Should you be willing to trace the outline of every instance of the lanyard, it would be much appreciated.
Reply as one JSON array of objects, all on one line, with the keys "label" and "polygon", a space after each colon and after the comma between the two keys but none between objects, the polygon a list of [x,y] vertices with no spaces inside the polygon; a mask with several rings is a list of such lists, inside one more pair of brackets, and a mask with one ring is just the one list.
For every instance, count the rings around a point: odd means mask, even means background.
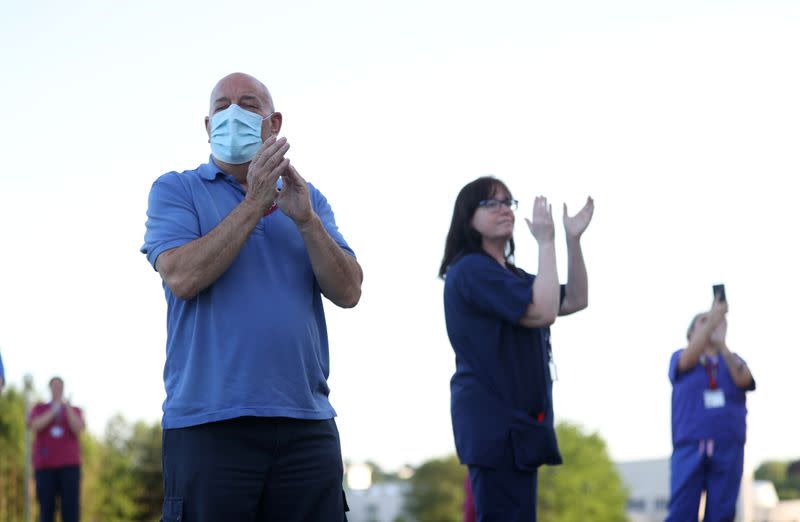
[{"label": "lanyard", "polygon": [[718,358],[714,358],[714,360],[709,360],[704,354],[700,359],[701,364],[704,366],[709,382],[709,388],[712,390],[716,390],[718,386],[717,379],[717,373],[719,365],[719,361]]}]

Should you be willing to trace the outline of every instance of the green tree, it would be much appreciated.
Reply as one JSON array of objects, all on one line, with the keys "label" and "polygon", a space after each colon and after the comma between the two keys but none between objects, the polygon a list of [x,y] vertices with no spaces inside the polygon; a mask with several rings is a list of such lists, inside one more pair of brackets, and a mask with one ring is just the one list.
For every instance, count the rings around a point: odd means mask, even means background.
[{"label": "green tree", "polygon": [[146,521],[160,518],[163,502],[163,478],[161,457],[162,437],[162,430],[159,422],[150,424],[140,421],[134,424],[128,446],[128,450],[132,459],[134,480],[136,484],[135,500],[140,510],[140,515],[137,520]]},{"label": "green tree", "polygon": [[25,407],[23,394],[10,385],[0,396],[0,520],[22,520],[24,512],[24,493],[25,439]]},{"label": "green tree", "polygon": [[455,455],[444,458],[427,461],[418,468],[410,479],[410,490],[407,497],[406,509],[413,518],[419,522],[460,522],[462,518],[464,495],[463,485],[466,472],[466,468],[460,464]]},{"label": "green tree", "polygon": [[135,501],[136,487],[131,456],[127,450],[127,443],[130,427],[121,415],[116,415],[107,422],[105,440],[101,443],[84,439],[84,445],[82,449],[86,451],[83,465],[84,487],[83,485],[84,501],[82,508],[85,517],[92,521],[125,522],[135,521],[141,512]]},{"label": "green tree", "polygon": [[757,468],[754,474],[755,480],[764,480],[772,482],[775,487],[780,500],[791,500],[800,499],[800,475],[792,474],[788,473],[791,462],[771,461],[766,461]]},{"label": "green tree", "polygon": [[627,493],[617,472],[608,455],[605,443],[598,434],[586,434],[577,426],[567,423],[559,423],[557,430],[559,445],[565,464],[555,467],[543,467],[539,469],[538,518],[541,522],[626,522],[625,509]]},{"label": "green tree", "polygon": [[[151,522],[159,519],[163,500],[161,461],[161,428],[158,423],[150,424],[139,422],[131,424],[118,414],[107,423],[104,440],[99,440],[87,431],[81,434],[82,497],[81,502],[82,522]],[[23,394],[10,385],[0,396],[0,521],[16,522],[23,520],[24,504],[25,434],[25,406]],[[32,514],[37,517],[37,505],[32,491]]]},{"label": "green tree", "polygon": [[776,461],[767,461],[758,466],[754,474],[754,480],[763,480],[772,482],[774,484],[782,483],[786,479],[788,464],[789,463]]},{"label": "green tree", "polygon": [[161,429],[159,424],[149,425],[141,421],[131,425],[120,415],[116,415],[107,423],[104,443],[100,444],[90,439],[84,440],[84,512],[88,520],[115,522],[141,522],[157,520],[160,514],[163,500],[161,464]]},{"label": "green tree", "polygon": [[[598,434],[585,434],[577,426],[561,422],[557,427],[559,445],[565,463],[561,466],[540,468],[538,475],[538,519],[543,522],[626,522],[625,509],[627,493],[617,472],[608,455],[605,443]],[[461,522],[464,498],[463,483],[467,468],[459,464],[455,455],[447,458],[429,461],[417,469],[410,481],[410,489],[407,499],[407,512],[419,522]]]}]

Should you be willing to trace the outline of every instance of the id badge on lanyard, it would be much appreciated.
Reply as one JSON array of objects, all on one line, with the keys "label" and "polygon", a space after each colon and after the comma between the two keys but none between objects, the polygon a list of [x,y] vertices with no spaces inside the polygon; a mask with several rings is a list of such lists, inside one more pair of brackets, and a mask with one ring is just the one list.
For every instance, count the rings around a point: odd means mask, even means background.
[{"label": "id badge on lanyard", "polygon": [[555,363],[552,351],[552,347],[550,343],[550,338],[549,333],[543,335],[544,344],[547,352],[548,366],[551,382],[554,382],[558,381],[558,376],[557,367]]},{"label": "id badge on lanyard", "polygon": [[65,415],[64,409],[63,405],[56,415],[54,420],[54,424],[50,427],[49,432],[52,437],[57,439],[62,437],[65,433],[65,428],[60,424],[63,422]]},{"label": "id badge on lanyard", "polygon": [[719,359],[712,360],[704,355],[699,359],[706,371],[709,385],[708,389],[704,390],[704,405],[706,409],[720,408],[725,406],[725,396],[723,390],[719,389],[717,379],[719,364]]}]

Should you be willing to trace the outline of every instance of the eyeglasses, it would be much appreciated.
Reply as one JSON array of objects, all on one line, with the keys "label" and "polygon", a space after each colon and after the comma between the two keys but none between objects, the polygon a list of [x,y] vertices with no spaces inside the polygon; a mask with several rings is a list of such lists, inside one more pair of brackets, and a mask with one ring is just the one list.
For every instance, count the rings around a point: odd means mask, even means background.
[{"label": "eyeglasses", "polygon": [[501,206],[505,206],[513,211],[517,209],[518,205],[518,201],[514,199],[496,200],[498,199],[490,199],[486,200],[482,200],[478,202],[478,207],[483,207],[491,211],[500,211]]}]

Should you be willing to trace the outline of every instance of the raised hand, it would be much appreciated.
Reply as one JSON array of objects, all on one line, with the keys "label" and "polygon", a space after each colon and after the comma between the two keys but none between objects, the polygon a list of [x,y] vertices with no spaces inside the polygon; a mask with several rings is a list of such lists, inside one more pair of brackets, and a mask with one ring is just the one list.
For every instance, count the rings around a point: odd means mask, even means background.
[{"label": "raised hand", "polygon": [[717,324],[723,321],[728,311],[728,305],[726,301],[721,301],[717,296],[712,303],[712,306],[709,312],[711,320],[716,324]]},{"label": "raised hand", "polygon": [[306,181],[302,178],[293,166],[289,165],[283,174],[283,186],[277,198],[277,203],[282,212],[289,217],[299,226],[306,224],[313,216],[313,211],[310,204],[309,193]]},{"label": "raised hand", "polygon": [[563,207],[563,220],[565,232],[568,239],[579,239],[586,229],[591,221],[594,209],[594,200],[589,196],[585,205],[575,216],[569,217],[566,204]]},{"label": "raised hand", "polygon": [[551,206],[547,202],[547,197],[540,196],[535,198],[531,220],[526,218],[526,222],[532,234],[538,243],[554,240],[554,225]]},{"label": "raised hand", "polygon": [[276,187],[278,178],[285,173],[289,165],[289,160],[284,157],[290,146],[284,137],[276,140],[275,136],[270,136],[259,149],[248,167],[247,178],[247,197],[253,200],[266,211],[274,204],[278,196],[278,192]]},{"label": "raised hand", "polygon": [[722,319],[716,327],[712,332],[710,338],[710,343],[715,346],[719,347],[724,345],[726,336],[727,328],[727,320],[723,317]]}]

